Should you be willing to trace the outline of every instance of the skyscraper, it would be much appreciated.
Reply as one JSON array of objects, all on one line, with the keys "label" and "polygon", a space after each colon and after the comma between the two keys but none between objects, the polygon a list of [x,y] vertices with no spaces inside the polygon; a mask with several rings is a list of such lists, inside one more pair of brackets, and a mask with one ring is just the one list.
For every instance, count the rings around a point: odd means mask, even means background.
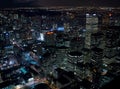
[{"label": "skyscraper", "polygon": [[86,48],[90,49],[91,43],[91,33],[97,32],[98,28],[98,18],[96,14],[86,14],[86,27],[85,40],[85,48]]},{"label": "skyscraper", "polygon": [[45,42],[47,45],[48,46],[55,46],[56,45],[56,41],[55,37],[56,39],[55,35],[56,36],[54,32],[46,32],[45,35]]}]

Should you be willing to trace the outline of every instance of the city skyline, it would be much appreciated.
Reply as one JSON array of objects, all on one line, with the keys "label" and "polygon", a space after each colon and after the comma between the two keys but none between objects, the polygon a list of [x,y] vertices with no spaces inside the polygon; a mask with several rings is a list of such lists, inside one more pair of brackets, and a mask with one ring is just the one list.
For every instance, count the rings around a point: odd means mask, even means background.
[{"label": "city skyline", "polygon": [[[27,89],[44,89],[116,89],[120,86],[116,82],[120,82],[120,21],[120,8],[110,7],[95,7],[97,8],[86,6],[84,9],[84,6],[79,7],[55,6],[48,7],[41,7],[33,8],[35,7],[7,8],[1,8],[0,11],[0,89]],[[22,2],[25,6],[28,2],[31,3],[34,1],[32,0],[27,0]],[[21,1],[18,2],[21,3]]]}]

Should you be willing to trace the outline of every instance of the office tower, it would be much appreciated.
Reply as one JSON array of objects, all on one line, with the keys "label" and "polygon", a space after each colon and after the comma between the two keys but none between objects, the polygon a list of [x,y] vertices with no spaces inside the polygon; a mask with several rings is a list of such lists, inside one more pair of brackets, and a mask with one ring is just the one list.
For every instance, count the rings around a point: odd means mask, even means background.
[{"label": "office tower", "polygon": [[64,32],[69,32],[70,31],[69,27],[70,29],[69,23],[64,23]]},{"label": "office tower", "polygon": [[55,33],[51,31],[52,32],[46,32],[45,35],[45,42],[47,46],[55,46],[56,44],[56,37]]},{"label": "office tower", "polygon": [[91,47],[90,48],[91,44],[91,33],[97,32],[98,28],[98,18],[96,14],[86,14],[86,27],[85,40],[85,48],[86,48],[90,49]]},{"label": "office tower", "polygon": [[105,57],[110,58],[117,56],[116,55],[118,42],[119,34],[117,31],[119,30],[119,28],[112,26],[108,27],[108,29],[106,31],[106,38],[105,36],[106,44],[105,53]]}]

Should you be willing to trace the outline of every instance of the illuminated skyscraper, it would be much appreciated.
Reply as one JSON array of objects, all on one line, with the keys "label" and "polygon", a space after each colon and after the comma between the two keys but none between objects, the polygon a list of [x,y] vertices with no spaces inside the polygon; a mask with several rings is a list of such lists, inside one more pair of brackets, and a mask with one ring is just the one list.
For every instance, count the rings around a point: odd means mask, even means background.
[{"label": "illuminated skyscraper", "polygon": [[91,14],[93,15],[89,14],[86,14],[86,27],[85,40],[85,48],[86,48],[90,49],[91,43],[91,33],[97,32],[98,28],[98,18],[96,14]]}]

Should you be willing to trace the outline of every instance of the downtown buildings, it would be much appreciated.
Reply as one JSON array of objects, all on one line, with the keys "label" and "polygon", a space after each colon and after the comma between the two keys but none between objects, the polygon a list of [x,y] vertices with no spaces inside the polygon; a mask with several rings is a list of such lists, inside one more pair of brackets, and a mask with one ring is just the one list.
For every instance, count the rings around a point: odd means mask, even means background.
[{"label": "downtown buildings", "polygon": [[[112,79],[111,74],[115,76],[119,75],[119,67],[116,62],[119,64],[119,44],[120,40],[119,31],[119,17],[117,17],[120,13],[101,10],[97,10],[89,9],[91,10],[83,9],[84,10],[72,9],[68,10],[64,9],[61,10],[57,9],[52,10],[30,9],[17,9],[13,10],[0,10],[0,30],[1,28],[0,36],[1,42],[0,46],[1,66],[1,71],[3,69],[8,70],[12,65],[12,69],[18,63],[18,69],[12,70],[14,71],[4,77],[2,72],[1,80],[4,81],[10,78],[6,77],[6,76],[14,74],[15,77],[17,80],[24,79],[15,83],[20,84],[24,81],[25,85],[28,81],[30,77],[35,78],[37,74],[41,78],[45,77],[51,84],[58,84],[58,87],[64,89],[73,89],[77,84],[77,89],[81,88],[90,89],[95,89],[101,87],[104,83],[108,82]],[[26,74],[26,78],[22,76],[16,75],[20,73]],[[64,78],[66,81],[64,86],[64,81],[59,80]],[[71,79],[70,75],[75,76]],[[11,59],[14,59],[11,65]],[[114,65],[116,69],[114,72]],[[100,82],[97,85],[96,82]],[[69,81],[74,80],[71,82]],[[71,75],[68,74],[71,73]]]}]

